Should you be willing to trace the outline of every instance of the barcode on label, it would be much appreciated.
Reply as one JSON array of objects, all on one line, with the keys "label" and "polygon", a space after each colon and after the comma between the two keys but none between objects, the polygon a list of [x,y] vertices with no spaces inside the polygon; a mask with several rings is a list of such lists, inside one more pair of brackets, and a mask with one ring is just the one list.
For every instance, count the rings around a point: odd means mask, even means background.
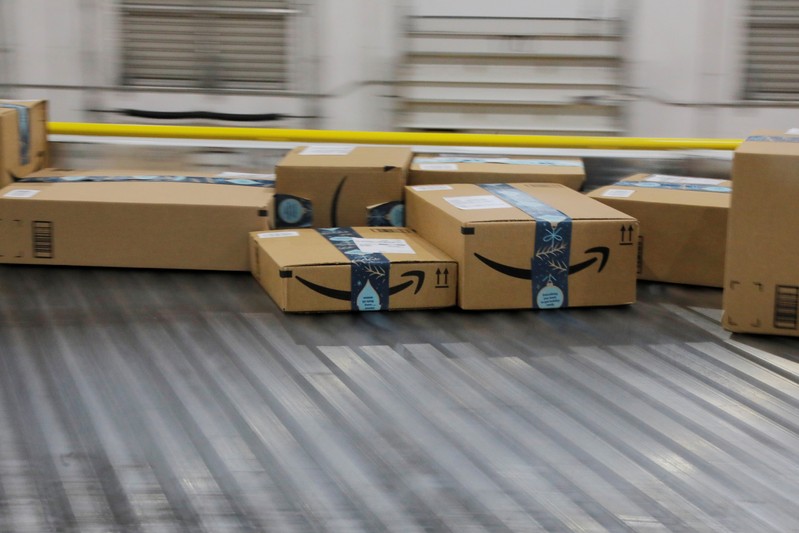
[{"label": "barcode on label", "polygon": [[774,327],[781,329],[797,329],[797,317],[799,309],[799,286],[776,285],[775,290],[775,298]]},{"label": "barcode on label", "polygon": [[644,243],[644,239],[643,235],[639,235],[638,241],[637,260],[637,275],[641,275],[643,271],[643,259]]},{"label": "barcode on label", "polygon": [[32,221],[33,247],[33,258],[49,259],[53,259],[53,223],[49,221]]}]

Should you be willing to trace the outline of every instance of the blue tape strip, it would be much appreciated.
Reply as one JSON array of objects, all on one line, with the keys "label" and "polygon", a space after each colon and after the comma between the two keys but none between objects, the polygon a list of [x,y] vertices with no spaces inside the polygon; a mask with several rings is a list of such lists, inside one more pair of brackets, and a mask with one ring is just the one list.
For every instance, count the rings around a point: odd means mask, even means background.
[{"label": "blue tape strip", "polygon": [[507,184],[482,184],[481,187],[504,200],[534,218],[536,222],[534,248],[532,260],[532,307],[545,309],[568,307],[568,276],[572,229],[572,219],[560,211],[524,192]]},{"label": "blue tape strip", "polygon": [[0,107],[17,110],[20,148],[20,161],[22,165],[27,165],[30,161],[30,140],[31,136],[30,127],[31,125],[29,108],[23,105],[6,103],[0,103]]},{"label": "blue tape strip", "polygon": [[747,142],[778,142],[795,143],[799,143],[799,136],[770,136],[757,135],[745,138]]},{"label": "blue tape strip", "polygon": [[646,188],[653,188],[695,191],[710,192],[731,193],[733,188],[726,186],[710,185],[686,184],[639,181],[621,181],[613,184],[619,186],[626,186]]},{"label": "blue tape strip", "polygon": [[353,242],[353,238],[362,237],[351,228],[343,228],[324,228],[316,230],[348,258],[351,262],[351,307],[353,311],[370,311],[387,310],[389,306],[389,284],[390,262],[383,254],[362,252]]},{"label": "blue tape strip", "polygon": [[423,164],[430,163],[490,163],[516,165],[531,165],[546,166],[569,167],[583,167],[581,162],[575,161],[548,159],[523,159],[501,158],[458,157],[432,157],[428,158],[418,157],[414,159],[414,163],[419,163]]},{"label": "blue tape strip", "polygon": [[244,178],[227,178],[192,176],[174,176],[152,175],[122,176],[109,176],[80,175],[76,176],[30,177],[16,180],[20,182],[34,183],[105,182],[165,182],[198,183],[232,185],[273,188],[275,184],[275,180],[256,180]]}]

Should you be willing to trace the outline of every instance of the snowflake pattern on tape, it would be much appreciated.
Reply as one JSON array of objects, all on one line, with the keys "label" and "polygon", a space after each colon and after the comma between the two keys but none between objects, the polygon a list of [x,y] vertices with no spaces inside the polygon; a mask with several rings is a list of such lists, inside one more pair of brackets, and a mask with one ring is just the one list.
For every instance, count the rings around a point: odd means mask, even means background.
[{"label": "snowflake pattern on tape", "polygon": [[23,105],[8,103],[0,103],[0,108],[9,108],[17,111],[20,151],[20,164],[25,165],[30,164],[30,150],[31,134],[30,130],[31,126],[29,107]]},{"label": "snowflake pattern on tape", "polygon": [[17,181],[28,183],[59,183],[82,182],[163,182],[196,183],[232,185],[273,188],[275,184],[274,180],[266,179],[235,178],[192,176],[143,175],[119,176],[87,175],[75,175],[73,176],[48,176],[23,178]]},{"label": "snowflake pattern on tape", "polygon": [[321,228],[316,231],[323,236],[351,261],[351,307],[353,311],[372,311],[387,310],[389,302],[389,284],[390,262],[382,253],[370,253],[360,250],[352,239],[362,237],[351,228],[341,227],[339,228]]},{"label": "snowflake pattern on tape", "polygon": [[620,186],[635,187],[655,189],[683,190],[690,191],[710,192],[731,193],[732,187],[717,185],[704,185],[685,183],[670,183],[647,181],[621,181],[614,184]]}]

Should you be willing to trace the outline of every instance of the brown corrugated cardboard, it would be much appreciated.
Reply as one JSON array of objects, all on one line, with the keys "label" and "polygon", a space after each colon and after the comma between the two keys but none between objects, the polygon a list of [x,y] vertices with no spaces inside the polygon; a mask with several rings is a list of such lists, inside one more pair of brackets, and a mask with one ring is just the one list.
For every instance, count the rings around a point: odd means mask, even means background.
[{"label": "brown corrugated cardboard", "polygon": [[[68,171],[44,171],[33,174],[0,190],[0,263],[225,270],[249,271],[248,232],[268,229],[268,208],[273,192],[272,187],[237,185],[217,176],[191,172],[175,179],[174,171],[161,172],[128,170]],[[80,180],[101,180],[65,182],[52,180]]]},{"label": "brown corrugated cardboard", "polygon": [[615,184],[592,191],[589,196],[637,219],[640,225],[639,250],[639,279],[657,281],[718,287],[723,285],[726,232],[732,182],[728,180],[694,177],[642,174],[636,174]]},{"label": "brown corrugated cardboard", "polygon": [[547,308],[627,304],[635,301],[638,224],[635,219],[559,184],[463,184],[410,186],[406,188],[407,223],[423,237],[457,260],[459,265],[459,305],[465,309]]},{"label": "brown corrugated cardboard", "polygon": [[723,303],[723,326],[729,331],[799,336],[799,245],[799,135],[776,132],[757,132],[740,145],[735,152],[733,163],[733,189],[729,221]]},{"label": "brown corrugated cardboard", "polygon": [[350,311],[438,308],[455,306],[456,297],[457,263],[407,228],[354,227],[339,228],[279,230],[251,233],[251,271],[281,309],[293,312]]},{"label": "brown corrugated cardboard", "polygon": [[[48,165],[49,157],[47,134],[47,102],[43,100],[6,100],[0,99],[0,109],[7,109],[12,111],[15,117],[14,134],[16,138],[15,146],[16,150],[14,157],[4,157],[2,163],[2,175],[0,175],[0,186],[6,185],[16,178],[23,177],[37,170],[43,169]],[[2,143],[7,142],[5,129],[3,135]]]},{"label": "brown corrugated cardboard", "polygon": [[276,167],[276,178],[275,214],[277,227],[394,226],[402,226],[404,217],[402,195],[412,154],[409,147],[346,146],[307,146],[293,149]]},{"label": "brown corrugated cardboard", "polygon": [[13,180],[12,173],[14,168],[17,164],[20,151],[19,146],[18,125],[18,121],[16,112],[10,109],[0,108],[0,187],[10,184]]},{"label": "brown corrugated cardboard", "polygon": [[468,183],[521,183],[528,182],[559,183],[579,191],[585,182],[585,171],[582,161],[577,158],[541,158],[529,156],[480,156],[449,154],[439,155],[416,155],[409,170],[408,185]]}]

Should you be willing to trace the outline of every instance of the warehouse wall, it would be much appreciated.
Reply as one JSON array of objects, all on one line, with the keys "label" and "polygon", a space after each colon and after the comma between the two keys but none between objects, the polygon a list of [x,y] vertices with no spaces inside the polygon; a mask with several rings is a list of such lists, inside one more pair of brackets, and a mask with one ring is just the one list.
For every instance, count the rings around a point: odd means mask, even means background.
[{"label": "warehouse wall", "polygon": [[628,16],[627,82],[625,130],[629,135],[738,137],[757,127],[785,128],[799,126],[795,107],[777,108],[741,101],[743,78],[741,57],[744,32],[745,0],[675,0],[667,3],[654,0],[566,0],[559,2],[536,0],[511,0],[489,3],[479,0],[396,0],[388,3],[371,0],[298,0],[304,14],[296,19],[296,37],[292,60],[293,95],[238,95],[128,91],[117,89],[114,4],[107,0],[7,0],[0,3],[0,50],[11,50],[0,55],[0,84],[3,94],[26,98],[47,97],[53,102],[52,113],[55,120],[124,121],[118,116],[96,113],[89,110],[129,107],[148,109],[223,109],[228,112],[278,112],[317,117],[272,124],[287,127],[314,127],[352,129],[386,129],[392,126],[395,89],[391,86],[402,51],[403,14],[514,17],[597,17]]}]

